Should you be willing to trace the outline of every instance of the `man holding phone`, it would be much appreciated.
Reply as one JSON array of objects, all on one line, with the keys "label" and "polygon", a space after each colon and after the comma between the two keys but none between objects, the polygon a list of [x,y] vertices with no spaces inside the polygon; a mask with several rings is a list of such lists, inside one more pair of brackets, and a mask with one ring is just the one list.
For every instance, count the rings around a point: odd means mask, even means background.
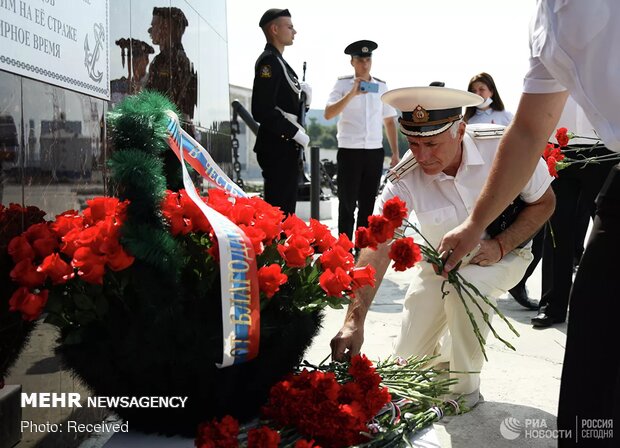
[{"label": "man holding phone", "polygon": [[381,102],[381,95],[388,90],[385,82],[370,75],[372,64],[372,52],[379,46],[374,42],[367,40],[361,40],[348,45],[343,52],[351,56],[351,64],[354,69],[354,75],[340,77],[329,95],[324,115],[327,120],[340,115],[337,126],[338,152],[337,159],[338,165],[337,180],[339,204],[338,231],[352,238],[354,227],[354,213],[357,205],[357,227],[367,226],[368,216],[372,213],[383,167],[384,154],[382,129],[385,125],[388,141],[392,152],[391,167],[395,166],[399,161],[399,157],[395,119],[397,113],[394,108]]}]

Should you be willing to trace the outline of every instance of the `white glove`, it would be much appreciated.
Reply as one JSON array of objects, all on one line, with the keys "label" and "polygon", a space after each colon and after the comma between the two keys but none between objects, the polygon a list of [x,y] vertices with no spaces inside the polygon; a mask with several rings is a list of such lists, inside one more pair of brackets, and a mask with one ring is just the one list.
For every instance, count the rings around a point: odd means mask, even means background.
[{"label": "white glove", "polygon": [[310,85],[305,82],[300,82],[300,86],[303,93],[304,91],[306,98],[306,108],[309,108],[311,103],[312,97],[312,89]]},{"label": "white glove", "polygon": [[303,129],[299,129],[295,135],[294,135],[293,139],[305,149],[308,145],[310,141],[310,140],[309,136],[305,133]]}]

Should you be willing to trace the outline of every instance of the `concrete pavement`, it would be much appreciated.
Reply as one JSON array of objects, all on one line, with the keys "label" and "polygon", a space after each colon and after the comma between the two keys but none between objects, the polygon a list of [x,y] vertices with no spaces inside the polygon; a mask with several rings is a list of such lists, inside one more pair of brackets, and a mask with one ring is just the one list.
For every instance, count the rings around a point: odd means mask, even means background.
[{"label": "concrete pavement", "polygon": [[[489,360],[484,366],[481,373],[481,395],[485,398],[472,411],[463,415],[445,418],[433,426],[442,448],[470,448],[479,447],[508,448],[528,447],[537,448],[556,447],[556,441],[551,437],[556,425],[557,408],[562,364],[566,337],[566,323],[543,329],[534,329],[529,320],[537,313],[524,308],[508,295],[498,299],[498,307],[520,333],[520,337],[515,336],[499,319],[494,319],[493,324],[497,331],[515,347],[516,351],[510,350],[490,334],[486,349]],[[391,353],[392,344],[400,330],[400,314],[404,295],[408,286],[411,272],[396,272],[389,268],[366,319],[364,345],[362,351],[371,359],[384,358]],[[329,354],[329,342],[340,328],[344,318],[344,311],[327,309],[323,330],[315,339],[306,357],[313,362],[319,362]],[[535,299],[541,298],[541,264],[527,282],[530,296]],[[333,228],[337,226],[333,220],[322,221]]]}]

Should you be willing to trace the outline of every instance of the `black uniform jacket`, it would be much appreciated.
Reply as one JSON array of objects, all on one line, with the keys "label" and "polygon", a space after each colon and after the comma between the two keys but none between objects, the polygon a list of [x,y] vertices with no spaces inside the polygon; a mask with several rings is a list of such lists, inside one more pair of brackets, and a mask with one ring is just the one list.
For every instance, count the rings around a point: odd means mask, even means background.
[{"label": "black uniform jacket", "polygon": [[284,144],[288,146],[293,143],[292,138],[297,132],[298,128],[286,118],[282,114],[276,107],[299,118],[301,108],[300,99],[300,85],[294,70],[286,63],[281,54],[274,46],[268,43],[256,62],[252,99],[252,114],[254,118],[260,125],[254,150],[257,152],[268,151],[275,145],[280,146]]}]

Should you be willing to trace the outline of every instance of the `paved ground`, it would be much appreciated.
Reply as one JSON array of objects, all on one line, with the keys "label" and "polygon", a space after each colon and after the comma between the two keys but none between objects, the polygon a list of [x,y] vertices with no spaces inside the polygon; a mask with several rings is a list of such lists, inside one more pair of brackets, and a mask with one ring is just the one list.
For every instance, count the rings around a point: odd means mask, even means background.
[{"label": "paved ground", "polygon": [[[481,390],[484,400],[468,414],[456,417],[447,417],[434,426],[442,448],[462,448],[479,447],[509,448],[524,447],[553,447],[556,443],[545,433],[543,438],[532,438],[533,432],[526,438],[525,430],[516,433],[504,432],[509,436],[519,436],[512,440],[505,438],[500,431],[500,425],[508,418],[517,419],[520,424],[529,428],[546,426],[554,430],[566,329],[565,324],[542,330],[533,329],[529,322],[534,312],[526,310],[509,297],[503,297],[498,300],[499,308],[513,324],[521,336],[515,336],[496,320],[493,326],[516,347],[516,352],[509,350],[500,342],[491,338],[487,345],[488,361],[481,372]],[[389,354],[394,340],[399,331],[402,299],[408,282],[407,273],[388,272],[367,318],[363,351],[372,359],[380,359]],[[324,327],[307,354],[307,358],[315,362],[322,360],[329,352],[329,341],[336,334],[342,323],[344,312],[329,310],[326,316]],[[529,282],[533,285],[540,282],[540,273],[536,272]]]},{"label": "paved ground", "polygon": [[[534,432],[525,430],[554,429],[566,328],[565,324],[542,330],[534,330],[528,322],[535,313],[524,309],[511,298],[499,298],[498,306],[520,332],[521,337],[514,336],[502,325],[496,321],[496,328],[516,346],[516,352],[508,350],[498,341],[490,339],[487,349],[489,360],[482,372],[481,392],[485,400],[468,414],[444,419],[435,425],[435,432],[442,448],[492,447],[496,448],[537,447],[554,447],[556,442],[548,437],[548,432]],[[33,392],[62,390],[68,392],[86,390],[66,372],[62,370],[52,352],[55,336],[53,329],[45,325],[37,328],[30,344],[7,379],[7,384],[22,384],[25,391]],[[402,300],[410,273],[388,272],[367,319],[364,352],[372,359],[382,358],[389,354],[400,325],[400,312]],[[317,362],[329,354],[329,342],[339,329],[343,319],[343,311],[329,310],[325,317],[324,327],[307,354],[309,360]],[[39,446],[66,447],[79,445],[79,440],[65,437],[61,440],[49,433],[25,431],[19,447]],[[69,410],[56,408],[40,409],[24,408],[23,419],[37,422],[50,421],[61,421],[69,417]],[[528,286],[532,297],[538,298],[540,294],[540,267],[530,279]],[[101,415],[75,415],[71,418],[83,421],[101,421]],[[512,419],[510,427],[501,426],[507,419]],[[324,221],[333,228],[335,219]],[[533,435],[543,435],[539,439]]]},{"label": "paved ground", "polygon": [[[442,448],[461,448],[484,447],[504,448],[531,447],[554,447],[556,443],[545,429],[555,430],[559,389],[566,334],[566,323],[543,329],[534,329],[530,324],[530,320],[536,313],[521,307],[508,295],[498,299],[498,306],[520,334],[519,338],[498,320],[494,320],[494,327],[515,346],[516,351],[509,350],[499,341],[490,336],[487,345],[488,361],[481,372],[481,390],[484,400],[468,414],[445,418],[434,426]],[[389,269],[367,317],[363,350],[370,359],[378,359],[390,354],[393,342],[400,329],[400,314],[403,299],[411,273],[396,272]],[[344,319],[344,311],[328,310],[323,328],[306,356],[317,363],[329,353],[329,341],[337,333]],[[540,296],[541,278],[540,264],[528,282],[529,295],[537,300]],[[503,428],[504,434],[512,439],[504,437],[500,429],[502,422],[513,417],[512,424],[522,426],[522,431],[512,431],[508,428]],[[336,227],[333,220],[325,220],[326,224]]]}]

